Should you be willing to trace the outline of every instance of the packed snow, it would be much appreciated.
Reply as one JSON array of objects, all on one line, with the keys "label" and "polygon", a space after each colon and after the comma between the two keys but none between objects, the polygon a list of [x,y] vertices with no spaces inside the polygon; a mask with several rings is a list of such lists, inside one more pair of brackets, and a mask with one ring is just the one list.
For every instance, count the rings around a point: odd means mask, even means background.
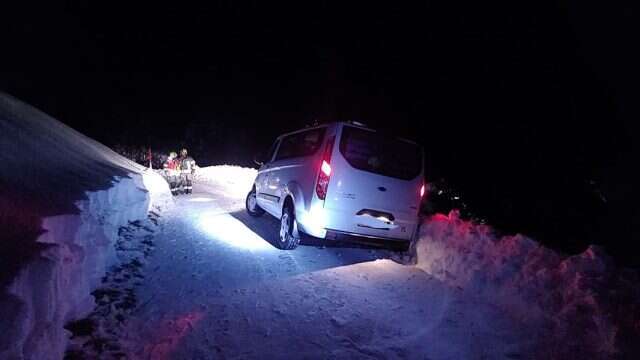
[{"label": "packed snow", "polygon": [[405,266],[390,260],[392,252],[342,243],[327,244],[304,241],[295,251],[281,251],[276,248],[278,222],[270,217],[252,218],[244,211],[244,199],[256,170],[222,166],[202,169],[192,195],[177,196],[175,207],[164,212],[160,222],[164,231],[156,233],[153,240],[154,249],[142,270],[143,282],[134,292],[139,304],[123,322],[103,322],[99,334],[112,333],[121,341],[122,350],[134,358],[288,358],[292,356],[304,358],[346,357],[459,359],[483,357],[500,358],[526,353],[530,345],[525,334],[493,305],[466,298],[458,288],[450,286],[414,266]]},{"label": "packed snow", "polygon": [[94,298],[91,293],[99,284],[108,267],[117,262],[114,245],[119,228],[137,219],[145,219],[150,209],[169,205],[172,201],[166,183],[156,174],[116,154],[104,146],[82,135],[43,113],[9,96],[0,93],[0,159],[4,169],[0,174],[0,248],[0,263],[2,275],[0,286],[0,331],[4,334],[0,339],[0,358],[62,359],[70,333],[63,327],[67,322],[87,315],[94,307]]},{"label": "packed snow", "polygon": [[[487,226],[460,220],[455,213],[425,218],[419,239],[410,256],[350,244],[321,242],[306,238],[295,251],[279,251],[272,245],[277,238],[277,220],[268,217],[252,218],[244,212],[244,197],[255,176],[255,170],[229,166],[200,168],[192,195],[177,197],[175,207],[165,212],[160,220],[163,230],[153,236],[153,250],[140,272],[144,279],[135,290],[137,304],[122,321],[103,319],[96,333],[109,334],[119,342],[117,349],[135,358],[286,358],[295,357],[472,359],[479,358],[594,358],[627,357],[635,353],[631,340],[639,332],[636,312],[637,280],[623,271],[617,271],[600,249],[592,247],[579,256],[564,257],[523,236],[499,237]],[[602,298],[602,290],[618,291],[617,297]],[[401,264],[391,259],[415,259],[413,264]],[[627,311],[629,318],[617,316]]]},{"label": "packed snow", "polygon": [[257,174],[257,170],[238,166],[228,165],[222,165],[218,166],[211,166],[198,169],[194,177],[194,181],[209,185],[212,191],[218,190],[223,192],[228,197],[239,199],[240,198],[244,199],[248,192],[253,186],[253,182]]},{"label": "packed snow", "polygon": [[640,290],[637,272],[618,268],[597,246],[571,257],[559,254],[522,235],[499,236],[489,227],[460,219],[457,212],[424,218],[418,240],[407,254],[398,254],[384,249],[304,238],[296,251],[279,251],[273,244],[277,241],[278,221],[266,215],[256,219],[245,214],[244,202],[257,170],[226,165],[198,168],[193,194],[171,198],[166,182],[156,173],[127,160],[42,113],[0,93],[0,161],[25,171],[0,173],[0,217],[3,277],[0,305],[0,358],[60,358],[64,355],[83,358],[351,358],[427,358],[431,359],[502,358],[637,358],[640,333]]}]

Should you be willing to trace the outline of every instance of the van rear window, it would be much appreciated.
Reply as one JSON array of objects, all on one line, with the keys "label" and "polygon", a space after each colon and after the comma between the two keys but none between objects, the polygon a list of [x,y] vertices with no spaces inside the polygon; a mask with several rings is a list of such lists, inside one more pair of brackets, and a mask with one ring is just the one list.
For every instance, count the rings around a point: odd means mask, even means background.
[{"label": "van rear window", "polygon": [[341,153],[350,165],[357,169],[382,175],[407,180],[415,179],[420,173],[422,169],[422,151],[419,146],[398,139],[386,137],[376,132],[371,131],[348,126],[344,126],[342,132],[339,149]]}]

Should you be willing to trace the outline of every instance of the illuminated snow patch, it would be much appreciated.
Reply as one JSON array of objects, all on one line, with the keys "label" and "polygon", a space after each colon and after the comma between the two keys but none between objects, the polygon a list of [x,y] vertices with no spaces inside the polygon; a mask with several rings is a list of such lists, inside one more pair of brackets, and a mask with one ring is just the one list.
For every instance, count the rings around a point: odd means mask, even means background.
[{"label": "illuminated snow patch", "polygon": [[306,232],[314,236],[320,237],[324,237],[325,235],[326,213],[323,208],[321,204],[314,204],[308,212],[304,212],[300,215],[299,222],[304,228]]},{"label": "illuminated snow patch", "polygon": [[198,229],[209,236],[212,240],[222,242],[234,247],[255,251],[264,251],[269,250],[276,251],[275,248],[240,221],[227,213],[213,212],[205,212],[198,217],[197,224]]},{"label": "illuminated snow patch", "polygon": [[168,185],[166,181],[161,176],[153,172],[149,171],[142,173],[142,177],[143,183],[147,191],[154,193],[155,192],[168,192]]},{"label": "illuminated snow patch", "polygon": [[199,168],[196,172],[194,180],[219,187],[224,190],[227,196],[244,199],[252,187],[257,174],[257,170],[250,168],[245,168],[236,166],[223,165],[219,166],[214,166]]},{"label": "illuminated snow patch", "polygon": [[141,173],[142,184],[140,184],[148,193],[151,200],[149,203],[148,211],[152,210],[152,206],[159,206],[163,207],[173,202],[173,198],[169,190],[168,184],[164,178],[158,174],[149,170],[147,170]]},{"label": "illuminated snow patch", "polygon": [[194,202],[210,202],[215,200],[211,198],[200,197],[197,197],[195,198],[190,199],[187,201]]}]

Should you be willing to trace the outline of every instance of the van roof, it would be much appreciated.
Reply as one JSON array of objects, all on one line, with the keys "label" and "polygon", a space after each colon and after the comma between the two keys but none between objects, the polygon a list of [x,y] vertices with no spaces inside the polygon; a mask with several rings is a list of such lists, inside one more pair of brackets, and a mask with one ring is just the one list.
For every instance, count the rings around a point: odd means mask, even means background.
[{"label": "van roof", "polygon": [[[371,128],[361,123],[353,121],[347,121],[345,122],[337,122],[339,123],[368,130],[377,132],[377,129]],[[418,146],[420,146],[417,142],[401,137],[391,135],[395,138],[402,141]]]},{"label": "van roof", "polygon": [[[282,134],[277,137],[277,139],[300,132],[319,128],[328,127],[332,125],[346,125],[359,128],[364,129],[371,131],[377,132],[377,130],[357,121],[331,121],[333,122],[328,122],[309,127],[300,129]],[[418,146],[421,146],[414,141],[401,137],[394,136],[395,138],[408,143]]]}]

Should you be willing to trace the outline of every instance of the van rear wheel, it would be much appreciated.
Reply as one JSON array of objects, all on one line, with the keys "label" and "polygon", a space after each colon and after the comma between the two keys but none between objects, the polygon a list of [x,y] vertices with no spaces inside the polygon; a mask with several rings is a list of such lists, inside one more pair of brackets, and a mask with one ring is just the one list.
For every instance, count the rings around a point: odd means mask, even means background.
[{"label": "van rear wheel", "polygon": [[299,237],[294,230],[295,228],[295,219],[293,210],[291,206],[286,206],[283,210],[280,227],[278,247],[283,250],[290,250],[295,249],[298,245],[300,241]]}]

